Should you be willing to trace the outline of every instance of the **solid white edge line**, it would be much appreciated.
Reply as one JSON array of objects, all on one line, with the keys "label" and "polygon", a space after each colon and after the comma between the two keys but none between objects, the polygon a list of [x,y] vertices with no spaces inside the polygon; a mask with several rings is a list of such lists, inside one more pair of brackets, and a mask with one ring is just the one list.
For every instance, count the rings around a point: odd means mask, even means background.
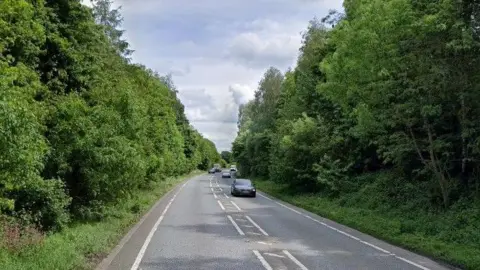
[{"label": "solid white edge line", "polygon": [[419,268],[423,270],[431,270],[431,269],[423,266],[407,259],[400,256],[394,254],[386,250],[366,241],[361,240],[361,239],[343,231],[333,227],[323,222],[317,220],[309,216],[305,215],[298,211],[294,209],[267,197],[261,194],[258,194],[261,196],[269,200],[274,202],[279,205],[294,212],[303,216],[309,219],[326,227],[346,236],[361,243],[369,246],[375,249],[390,255],[394,255],[394,257]]},{"label": "solid white edge line", "polygon": [[273,270],[273,269],[264,258],[260,253],[258,250],[252,250],[253,252],[260,261],[261,263],[265,268],[265,269],[269,270]]},{"label": "solid white edge line", "polygon": [[259,193],[258,195],[259,195],[264,198],[268,200],[273,201],[272,199],[266,196]]},{"label": "solid white edge line", "polygon": [[283,250],[283,253],[287,255],[287,257],[288,257],[303,270],[308,270],[308,268],[306,267],[291,254],[286,250]]},{"label": "solid white edge line", "polygon": [[217,202],[221,208],[221,209],[225,211],[225,208],[222,203],[218,200],[217,201]]},{"label": "solid white edge line", "polygon": [[242,211],[241,208],[235,203],[236,202],[230,201],[235,207],[235,209],[236,207],[238,211]]},{"label": "solid white edge line", "polygon": [[[106,269],[110,265],[113,260],[124,246],[131,238],[137,231],[147,218],[157,207],[162,201],[162,199],[159,199],[149,210],[141,219],[124,237],[120,242],[106,258],[99,263],[95,269],[96,270],[101,270]],[[165,198],[171,194],[175,189],[176,188],[174,188],[170,190],[161,198]],[[181,186],[183,187],[187,184],[185,182],[185,184]]]},{"label": "solid white edge line", "polygon": [[266,236],[268,236],[268,234],[257,224],[248,216],[244,216],[260,231],[260,232]]},{"label": "solid white edge line", "polygon": [[419,268],[423,270],[430,270],[430,269],[416,263],[402,257],[395,255],[393,256],[403,261]]},{"label": "solid white edge line", "polygon": [[161,222],[163,220],[166,213],[169,208],[174,200],[181,190],[185,187],[186,183],[181,186],[181,187],[175,194],[169,202],[156,222],[150,231],[145,240],[144,243],[139,251],[133,264],[131,268],[131,270],[137,270],[152,238]]},{"label": "solid white edge line", "polygon": [[242,231],[238,225],[229,214],[227,217],[233,225],[239,234],[243,236],[244,235],[246,234]]}]

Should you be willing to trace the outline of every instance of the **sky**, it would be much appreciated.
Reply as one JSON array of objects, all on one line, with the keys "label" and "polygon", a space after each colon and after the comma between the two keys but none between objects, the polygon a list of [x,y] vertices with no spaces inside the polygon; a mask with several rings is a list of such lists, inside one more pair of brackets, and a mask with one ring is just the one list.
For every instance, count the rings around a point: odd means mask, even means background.
[{"label": "sky", "polygon": [[[121,12],[124,19],[122,28],[126,31],[125,37],[134,51],[132,58],[133,62],[140,63],[158,72],[162,75],[170,74],[179,92],[179,98],[185,106],[186,115],[193,126],[207,138],[213,141],[219,151],[229,150],[237,132],[237,118],[239,105],[253,99],[255,89],[267,68],[273,66],[283,71],[295,65],[301,43],[301,32],[305,31],[311,19],[324,17],[330,9],[342,10],[342,0],[114,0],[114,7],[121,6]],[[89,5],[90,0],[82,0],[85,4]]]}]

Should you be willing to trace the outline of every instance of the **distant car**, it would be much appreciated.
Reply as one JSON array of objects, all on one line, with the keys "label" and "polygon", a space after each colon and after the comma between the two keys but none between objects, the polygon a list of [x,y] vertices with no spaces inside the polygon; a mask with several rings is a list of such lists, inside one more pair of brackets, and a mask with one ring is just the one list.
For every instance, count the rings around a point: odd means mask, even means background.
[{"label": "distant car", "polygon": [[216,169],[215,168],[211,168],[208,172],[210,174],[212,174],[216,173]]},{"label": "distant car", "polygon": [[231,178],[231,174],[230,171],[223,171],[222,174],[222,178]]},{"label": "distant car", "polygon": [[256,197],[256,189],[252,183],[251,180],[245,179],[236,179],[231,186],[231,194],[232,196],[236,196],[247,195],[252,197]]},{"label": "distant car", "polygon": [[216,172],[221,172],[221,168],[219,167],[217,167],[215,168]]}]

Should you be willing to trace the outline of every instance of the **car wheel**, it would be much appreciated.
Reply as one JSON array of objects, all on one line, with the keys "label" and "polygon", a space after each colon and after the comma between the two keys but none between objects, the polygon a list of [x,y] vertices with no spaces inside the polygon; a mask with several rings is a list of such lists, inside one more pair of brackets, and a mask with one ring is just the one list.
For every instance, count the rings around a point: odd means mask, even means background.
[{"label": "car wheel", "polygon": [[254,197],[255,199],[256,195],[256,191],[255,193],[253,193],[252,197]]}]

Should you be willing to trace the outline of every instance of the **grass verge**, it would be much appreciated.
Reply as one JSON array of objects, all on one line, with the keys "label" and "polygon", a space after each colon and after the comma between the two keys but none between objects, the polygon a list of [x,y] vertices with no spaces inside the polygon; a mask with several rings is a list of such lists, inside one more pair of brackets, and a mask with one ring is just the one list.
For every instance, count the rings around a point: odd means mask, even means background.
[{"label": "grass verge", "polygon": [[[478,240],[480,236],[479,228],[465,229],[460,224],[455,226],[456,220],[450,225],[448,220],[455,219],[468,213],[447,213],[434,215],[420,212],[408,215],[399,211],[388,212],[384,210],[374,209],[358,206],[342,206],[340,199],[330,199],[316,195],[289,194],[283,186],[271,181],[256,180],[255,184],[258,189],[277,198],[296,206],[363,232],[391,243],[435,259],[466,269],[480,269],[480,244]],[[467,233],[469,241],[455,241],[456,236],[464,238]],[[431,226],[437,230],[431,235],[425,232],[431,230]],[[448,238],[453,240],[445,240],[442,234],[448,234]]]},{"label": "grass verge", "polygon": [[140,191],[135,197],[125,200],[109,209],[110,214],[104,221],[79,224],[73,225],[59,233],[48,235],[41,245],[23,251],[17,255],[11,255],[4,250],[0,250],[0,269],[5,270],[21,270],[64,269],[93,269],[114,247],[118,242],[139,219],[152,207],[155,202],[182,181],[188,178],[204,172],[195,171],[187,175],[176,178],[170,178],[163,182],[158,183],[153,189]]}]

